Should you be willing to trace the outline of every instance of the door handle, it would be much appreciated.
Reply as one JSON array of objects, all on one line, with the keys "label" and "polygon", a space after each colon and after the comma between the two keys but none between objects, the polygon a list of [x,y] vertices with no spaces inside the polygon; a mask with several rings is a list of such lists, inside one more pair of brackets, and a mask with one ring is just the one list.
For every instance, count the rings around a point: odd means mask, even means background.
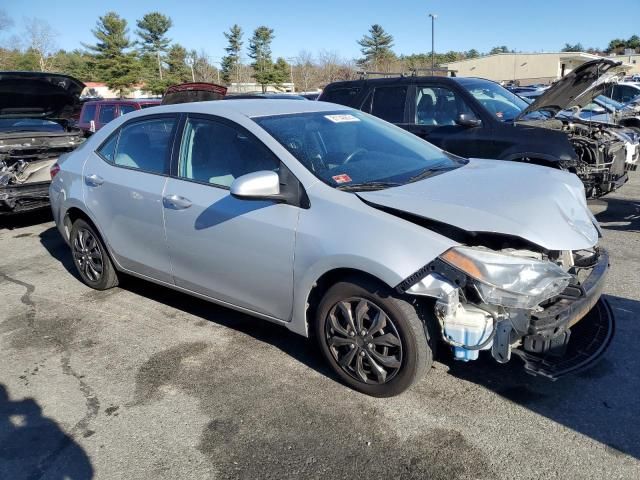
[{"label": "door handle", "polygon": [[168,195],[163,197],[163,203],[165,208],[169,208],[178,210],[185,209],[191,207],[192,203],[190,200],[184,197],[176,195]]},{"label": "door handle", "polygon": [[85,177],[85,181],[87,185],[96,187],[101,185],[104,183],[104,179],[98,175],[94,174],[86,176]]}]

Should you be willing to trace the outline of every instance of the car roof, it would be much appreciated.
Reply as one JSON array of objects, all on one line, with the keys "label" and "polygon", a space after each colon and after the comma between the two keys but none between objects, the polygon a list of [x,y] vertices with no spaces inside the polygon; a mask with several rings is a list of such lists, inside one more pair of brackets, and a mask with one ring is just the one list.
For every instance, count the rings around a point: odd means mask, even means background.
[{"label": "car roof", "polygon": [[130,113],[131,117],[165,113],[196,113],[224,115],[233,113],[242,115],[250,118],[301,113],[338,111],[352,110],[348,107],[325,102],[314,102],[284,99],[278,100],[261,98],[263,99],[240,99],[232,101],[223,101],[219,100],[168,105],[155,107],[151,110]]},{"label": "car roof", "polygon": [[324,90],[327,91],[332,89],[371,85],[371,86],[408,85],[420,84],[425,82],[432,83],[438,83],[446,85],[456,84],[465,85],[476,84],[484,82],[497,83],[490,80],[478,77],[454,77],[432,76],[400,76],[398,77],[377,78],[367,79],[362,79],[346,81],[340,81],[329,84]]}]

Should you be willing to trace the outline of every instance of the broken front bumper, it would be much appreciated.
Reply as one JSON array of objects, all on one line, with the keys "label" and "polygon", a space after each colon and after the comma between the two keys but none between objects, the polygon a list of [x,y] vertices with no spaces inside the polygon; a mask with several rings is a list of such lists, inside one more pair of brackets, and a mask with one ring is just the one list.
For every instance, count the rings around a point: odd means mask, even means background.
[{"label": "broken front bumper", "polygon": [[522,339],[521,346],[511,351],[525,361],[525,368],[529,373],[555,379],[567,374],[581,370],[592,364],[601,357],[609,345],[614,331],[614,318],[608,304],[601,297],[609,267],[609,257],[605,249],[600,249],[597,261],[593,267],[590,274],[581,284],[571,285],[556,301],[539,312],[532,315],[527,334]]},{"label": "broken front bumper", "polygon": [[0,187],[0,215],[21,213],[41,209],[49,206],[49,188],[50,182],[39,182],[30,184],[14,185]]}]

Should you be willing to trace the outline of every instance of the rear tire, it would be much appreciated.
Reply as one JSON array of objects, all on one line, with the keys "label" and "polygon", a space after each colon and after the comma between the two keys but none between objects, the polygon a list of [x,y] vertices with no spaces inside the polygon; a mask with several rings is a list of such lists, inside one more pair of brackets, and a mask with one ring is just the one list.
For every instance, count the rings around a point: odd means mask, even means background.
[{"label": "rear tire", "polygon": [[422,378],[433,363],[433,353],[429,343],[429,333],[414,306],[387,287],[372,280],[355,278],[334,284],[325,294],[316,310],[315,327],[316,337],[324,357],[344,383],[361,392],[375,397],[388,397],[400,394]]},{"label": "rear tire", "polygon": [[87,222],[81,219],[77,219],[72,226],[70,236],[70,244],[72,252],[74,264],[83,282],[90,287],[99,290],[106,290],[114,287],[118,285],[118,276],[103,242],[93,227]]}]

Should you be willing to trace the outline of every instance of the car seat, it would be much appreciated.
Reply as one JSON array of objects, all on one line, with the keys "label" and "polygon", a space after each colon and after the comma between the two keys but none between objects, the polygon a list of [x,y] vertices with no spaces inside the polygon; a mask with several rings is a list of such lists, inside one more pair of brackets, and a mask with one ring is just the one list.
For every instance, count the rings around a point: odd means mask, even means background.
[{"label": "car seat", "polygon": [[437,123],[434,114],[434,105],[433,98],[428,94],[423,93],[417,105],[417,109],[416,113],[417,123],[423,125],[437,125]]},{"label": "car seat", "polygon": [[138,132],[130,134],[121,133],[121,143],[118,147],[118,152],[115,159],[115,164],[140,169],[149,170],[153,170],[157,169],[157,165],[153,166],[149,164],[154,160],[150,151],[150,142],[147,134],[143,132]]},{"label": "car seat", "polygon": [[227,127],[220,127],[209,125],[202,125],[196,128],[193,136],[190,162],[187,165],[187,176],[192,179],[217,185],[230,186],[236,176],[232,172],[233,163],[238,154],[231,141]]}]

